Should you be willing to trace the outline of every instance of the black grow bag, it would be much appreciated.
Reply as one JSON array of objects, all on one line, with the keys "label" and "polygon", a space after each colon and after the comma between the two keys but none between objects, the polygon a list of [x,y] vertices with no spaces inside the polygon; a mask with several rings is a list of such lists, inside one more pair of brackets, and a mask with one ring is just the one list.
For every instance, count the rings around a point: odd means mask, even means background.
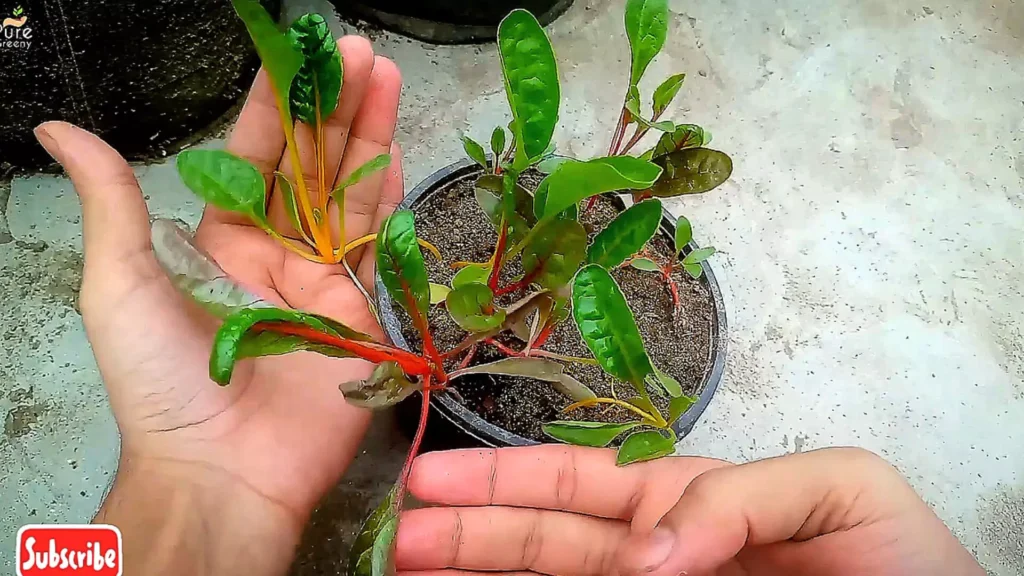
[{"label": "black grow bag", "polygon": [[[31,0],[22,2],[24,21],[20,27],[6,26],[0,34],[0,161],[21,169],[36,168],[50,161],[32,137],[32,128],[46,120],[66,120],[95,132],[132,160],[167,155],[172,144],[194,135],[236,105],[247,89],[259,64],[244,26],[228,0]],[[280,0],[262,0],[273,15],[279,14]],[[0,20],[13,16],[13,4],[5,2]]]},{"label": "black grow bag", "polygon": [[[491,447],[522,446],[533,445],[538,442],[513,433],[487,421],[449,395],[444,393],[431,395],[431,410],[434,417],[428,425],[424,446],[425,450],[484,446]],[[709,261],[701,262],[704,273],[699,281],[706,285],[711,296],[714,311],[711,329],[711,356],[704,372],[698,400],[673,426],[678,438],[682,438],[690,433],[709,404],[724,374],[727,346],[726,336],[727,326],[726,313],[721,291]],[[409,209],[414,211],[434,193],[454,181],[478,177],[482,171],[475,162],[467,159],[450,165],[436,172],[423,181],[404,198],[398,209]],[[378,306],[385,334],[397,346],[406,350],[411,349],[402,332],[402,324],[393,307],[391,298],[378,273],[375,286]],[[414,430],[418,419],[420,399],[418,395],[398,405],[400,426],[407,431]],[[665,209],[659,233],[673,240],[675,228],[675,217]],[[691,242],[684,251],[684,255],[700,247]],[[616,199],[619,209],[625,209],[621,201]]]},{"label": "black grow bag", "polygon": [[527,9],[535,15],[542,25],[547,25],[567,10],[573,0],[493,0],[484,2],[472,0],[331,0],[342,15],[358,17],[394,31],[428,42],[444,44],[482,42],[495,40],[497,26],[503,17],[516,8]]}]

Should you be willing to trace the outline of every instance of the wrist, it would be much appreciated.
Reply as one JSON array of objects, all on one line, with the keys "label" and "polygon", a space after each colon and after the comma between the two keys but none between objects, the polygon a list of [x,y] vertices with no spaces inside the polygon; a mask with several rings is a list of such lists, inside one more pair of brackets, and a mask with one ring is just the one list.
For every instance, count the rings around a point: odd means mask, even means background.
[{"label": "wrist", "polygon": [[244,574],[251,576],[285,574],[292,560],[305,522],[285,506],[261,494],[242,480],[223,470],[205,464],[146,458],[123,455],[113,487],[105,499],[93,522],[116,525],[122,531],[125,574]]}]

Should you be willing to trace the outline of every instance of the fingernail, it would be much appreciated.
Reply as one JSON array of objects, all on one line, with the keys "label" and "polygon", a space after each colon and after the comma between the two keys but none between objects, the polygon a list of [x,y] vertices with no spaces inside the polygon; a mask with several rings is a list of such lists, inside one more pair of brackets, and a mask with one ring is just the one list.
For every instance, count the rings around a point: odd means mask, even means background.
[{"label": "fingernail", "polygon": [[669,558],[675,545],[676,538],[674,533],[664,528],[656,528],[646,542],[641,545],[641,549],[638,555],[642,563],[641,568],[643,572],[653,572],[664,564]]},{"label": "fingernail", "polygon": [[34,134],[40,144],[52,158],[56,161],[59,153],[59,147],[56,140],[51,136],[47,129],[45,124],[41,124],[34,129]]}]

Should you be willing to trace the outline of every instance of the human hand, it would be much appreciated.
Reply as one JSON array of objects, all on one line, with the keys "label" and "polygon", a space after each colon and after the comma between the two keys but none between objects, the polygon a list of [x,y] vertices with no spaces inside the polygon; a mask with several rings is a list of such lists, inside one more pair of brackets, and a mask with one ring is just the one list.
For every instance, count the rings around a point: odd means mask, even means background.
[{"label": "human hand", "polygon": [[690,457],[669,458],[618,468],[611,450],[548,445],[537,447],[424,454],[416,462],[410,480],[410,491],[419,499],[444,506],[404,512],[397,537],[396,563],[400,572],[434,576],[500,571],[525,574],[582,575],[630,574],[716,576],[834,576],[985,575],[983,570],[904,480],[884,460],[864,450],[848,448],[828,449],[735,466],[720,461]]},{"label": "human hand", "polygon": [[[368,376],[372,367],[361,360],[328,359],[310,354],[263,358],[239,365],[231,385],[221,389],[208,378],[208,359],[217,323],[176,291],[158,264],[151,247],[148,211],[132,170],[116,152],[93,135],[65,123],[50,122],[36,130],[41,144],[65,167],[81,198],[84,220],[85,270],[79,305],[123,441],[117,482],[98,519],[132,523],[124,514],[167,515],[155,503],[174,499],[165,492],[141,502],[135,487],[148,486],[188,492],[179,501],[205,516],[200,525],[208,529],[230,519],[239,540],[261,530],[286,549],[296,542],[310,512],[351,461],[370,419],[369,413],[346,404],[337,384]],[[392,142],[402,78],[392,61],[375,56],[367,40],[349,36],[338,41],[345,63],[341,104],[325,125],[329,170],[341,178],[377,154],[392,152],[391,168],[367,178],[347,191],[346,220],[350,240],[376,229],[403,196],[400,154]],[[208,207],[194,239],[225,271],[252,292],[276,304],[327,315],[360,330],[381,336],[365,300],[341,266],[318,265],[290,252],[240,216]],[[271,187],[275,169],[291,174],[278,114],[266,75],[261,71],[230,138],[228,150],[255,163]],[[373,288],[373,251],[363,251],[348,258],[365,286]],[[280,196],[272,195],[269,210],[272,224],[281,231],[289,224]],[[313,150],[300,142],[307,174],[315,174]],[[123,528],[130,567],[135,532]],[[313,136],[300,123],[297,136],[311,142]],[[265,553],[260,543],[252,540],[247,546]]]}]

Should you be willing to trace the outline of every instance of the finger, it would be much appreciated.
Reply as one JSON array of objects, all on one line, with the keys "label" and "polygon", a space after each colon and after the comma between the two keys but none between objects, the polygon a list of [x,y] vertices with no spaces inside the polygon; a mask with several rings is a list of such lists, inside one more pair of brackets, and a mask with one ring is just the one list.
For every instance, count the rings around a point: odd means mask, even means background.
[{"label": "finger", "polygon": [[629,525],[624,522],[556,511],[501,507],[481,508],[429,508],[403,512],[396,541],[396,566],[401,570],[429,570],[449,568],[485,571],[529,571],[547,574],[606,575],[613,565],[618,544],[629,534]]},{"label": "finger", "polygon": [[[347,152],[347,144],[354,119],[367,93],[374,61],[373,48],[367,39],[357,36],[345,36],[338,40],[338,46],[343,62],[343,84],[337,109],[324,122],[325,191],[321,191],[318,180],[317,161],[314,151],[315,128],[298,121],[295,122],[295,136],[298,147],[298,157],[305,186],[315,206],[323,193],[325,197],[332,191],[343,157]],[[283,200],[280,195],[276,194],[271,197],[269,208],[269,220],[277,230],[291,230],[292,226],[285,210]],[[280,161],[278,169],[297,185],[293,160],[290,152],[286,152]]]},{"label": "finger", "polygon": [[[403,571],[397,572],[397,576],[494,576],[494,572],[462,571],[464,570],[445,569],[447,570]],[[533,572],[516,571],[514,572],[501,572],[502,576],[537,576],[537,573]]]},{"label": "finger", "polygon": [[669,458],[623,467],[616,466],[614,450],[556,445],[543,445],[532,447],[437,452],[423,455],[416,460],[409,483],[411,492],[419,499],[429,502],[458,506],[500,505],[570,511],[600,517],[649,522],[653,526],[665,511],[669,510],[692,479],[709,469],[727,464],[719,461],[699,458]]},{"label": "finger", "polygon": [[[374,220],[367,233],[377,232],[385,219],[393,213],[404,197],[404,179],[402,161],[402,152],[400,146],[397,142],[392,142],[390,153],[392,157],[390,166],[385,170],[384,181]],[[352,255],[359,258],[356,272],[362,285],[372,292],[375,284],[375,255],[374,244],[367,244],[362,254]]]},{"label": "finger", "polygon": [[636,533],[632,545],[624,546],[620,566],[624,573],[649,573],[657,576],[709,572],[731,560],[744,548],[792,540],[800,541],[878,520],[888,511],[900,511],[906,502],[920,501],[907,484],[881,459],[863,450],[849,449],[832,449],[772,459],[739,466],[711,470],[695,479],[684,492],[678,503],[665,517],[648,542],[638,542]]},{"label": "finger", "polygon": [[[352,123],[352,128],[342,161],[339,179],[345,177],[368,161],[390,151],[396,125],[402,80],[398,67],[389,59],[379,56],[374,59],[373,70],[360,108]],[[370,175],[354,186],[347,188],[345,202],[346,242],[372,232],[371,227],[376,218],[378,207],[381,201],[386,174],[382,171]],[[331,222],[337,222],[338,206],[331,206]],[[358,261],[359,255],[355,254],[352,261]]]},{"label": "finger", "polygon": [[[274,172],[281,160],[285,147],[285,138],[280,126],[280,115],[268,75],[264,69],[260,69],[237,121],[228,140],[226,150],[253,163],[263,175],[268,191],[273,190],[274,180]],[[222,222],[242,224],[252,224],[248,218],[239,214],[219,209],[211,205],[207,205],[203,216]]]},{"label": "finger", "polygon": [[35,133],[40,143],[54,159],[64,167],[78,194],[82,206],[84,247],[86,259],[86,273],[97,268],[105,270],[108,289],[117,290],[116,282],[128,287],[136,281],[134,275],[143,268],[149,269],[154,261],[151,250],[148,210],[133,171],[120,154],[95,135],[65,122],[47,122],[36,128]]}]

